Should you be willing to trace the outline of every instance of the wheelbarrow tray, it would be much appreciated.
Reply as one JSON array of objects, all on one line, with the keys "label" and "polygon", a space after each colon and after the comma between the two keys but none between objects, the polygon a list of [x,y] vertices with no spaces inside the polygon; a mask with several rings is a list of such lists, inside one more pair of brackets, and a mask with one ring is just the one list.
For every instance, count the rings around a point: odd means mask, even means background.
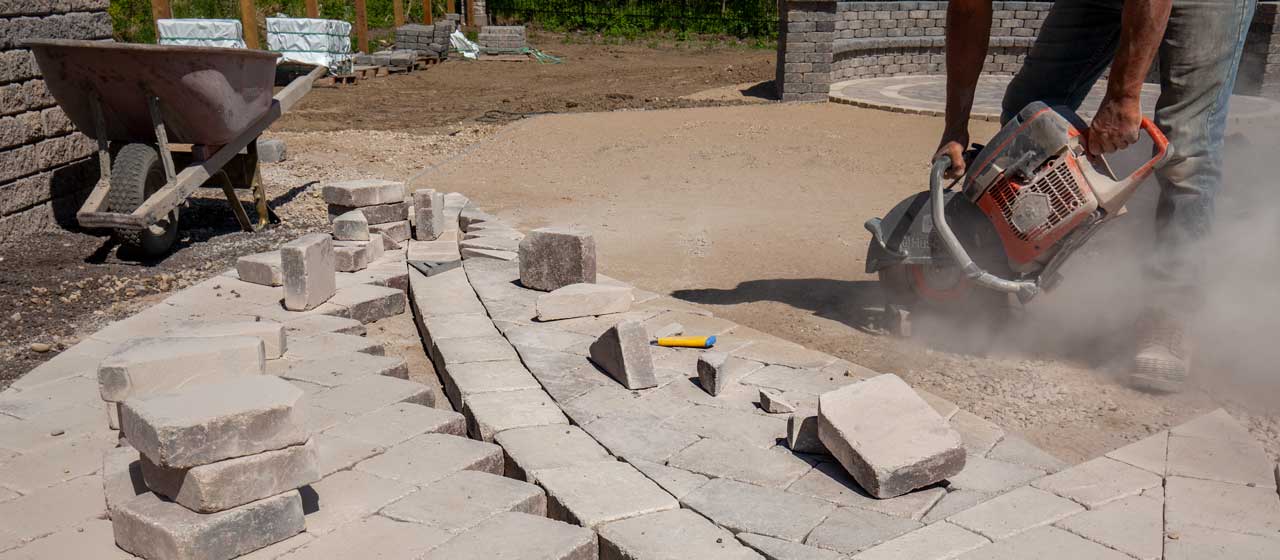
[{"label": "wheelbarrow tray", "polygon": [[148,103],[150,97],[157,98],[163,110],[163,121],[172,142],[212,146],[224,146],[264,115],[271,107],[277,54],[256,50],[184,46],[167,46],[72,40],[30,40],[25,43],[33,52],[49,90],[78,129],[98,140],[91,102],[95,94],[100,99],[104,120],[102,130],[106,140],[114,142],[154,142],[155,135]]}]

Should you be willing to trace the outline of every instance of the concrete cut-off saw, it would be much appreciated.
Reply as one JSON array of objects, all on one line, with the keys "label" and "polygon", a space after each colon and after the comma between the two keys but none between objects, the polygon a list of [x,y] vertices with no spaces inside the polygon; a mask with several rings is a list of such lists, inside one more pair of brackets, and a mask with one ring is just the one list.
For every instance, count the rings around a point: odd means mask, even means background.
[{"label": "concrete cut-off saw", "polygon": [[[976,146],[965,154],[967,172],[962,179],[945,186],[943,176],[951,161],[943,154],[931,164],[930,189],[901,201],[882,218],[872,218],[864,224],[872,235],[866,259],[866,271],[878,273],[886,298],[887,328],[909,336],[909,311],[926,305],[943,309],[975,304],[985,306],[1008,301],[1008,294],[1014,294],[1023,304],[1060,283],[1062,264],[1105,224],[1124,213],[1126,204],[1140,184],[1166,160],[1170,148],[1164,135],[1149,119],[1143,118],[1140,128],[1153,140],[1153,157],[1126,177],[1116,178],[1105,158],[1088,156],[1083,144],[1085,124],[1072,110],[1034,101],[1003,127],[986,146]],[[951,187],[963,180],[959,192]]]}]

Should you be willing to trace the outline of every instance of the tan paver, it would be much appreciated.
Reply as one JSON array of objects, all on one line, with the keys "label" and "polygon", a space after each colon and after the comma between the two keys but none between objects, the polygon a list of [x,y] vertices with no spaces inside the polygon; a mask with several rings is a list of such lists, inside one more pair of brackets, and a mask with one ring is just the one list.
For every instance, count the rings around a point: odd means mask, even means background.
[{"label": "tan paver", "polygon": [[460,471],[436,482],[384,508],[380,514],[397,520],[419,524],[450,533],[460,533],[500,513],[517,512],[540,516],[547,515],[547,500],[543,490],[535,485],[480,471]]},{"label": "tan paver", "polygon": [[356,470],[373,474],[385,478],[419,486],[423,486],[434,483],[456,472],[467,470],[475,470],[501,475],[503,471],[503,457],[501,448],[496,445],[451,435],[430,433],[421,435],[388,449],[385,453],[357,464]]},{"label": "tan paver", "polygon": [[1083,507],[1076,503],[1044,491],[1029,487],[1022,487],[1008,493],[951,516],[947,520],[966,529],[976,532],[992,540],[1002,540],[1037,527],[1050,524],[1083,511]]},{"label": "tan paver", "polygon": [[1152,473],[1106,457],[1100,457],[1036,481],[1033,486],[1073,500],[1090,508],[1094,508],[1125,497],[1136,495],[1147,489],[1161,484],[1161,477]]},{"label": "tan paver", "polygon": [[579,465],[536,471],[533,476],[548,494],[548,513],[551,518],[593,528],[603,523],[680,507],[675,499],[630,465],[622,462]]}]

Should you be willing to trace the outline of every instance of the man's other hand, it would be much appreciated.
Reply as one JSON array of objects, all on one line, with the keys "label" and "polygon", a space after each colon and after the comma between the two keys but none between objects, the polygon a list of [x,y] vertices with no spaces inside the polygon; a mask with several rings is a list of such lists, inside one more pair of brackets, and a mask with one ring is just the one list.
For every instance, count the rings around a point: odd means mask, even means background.
[{"label": "man's other hand", "polygon": [[1140,103],[1138,98],[1119,100],[1107,96],[1101,104],[1087,131],[1085,144],[1088,153],[1095,156],[1122,150],[1135,143],[1139,138],[1139,130],[1142,116]]},{"label": "man's other hand", "polygon": [[968,143],[967,134],[960,138],[949,135],[944,137],[940,146],[931,160],[932,162],[945,154],[951,160],[951,164],[944,174],[945,179],[957,179],[963,176],[966,170],[966,165],[963,156],[965,150]]}]

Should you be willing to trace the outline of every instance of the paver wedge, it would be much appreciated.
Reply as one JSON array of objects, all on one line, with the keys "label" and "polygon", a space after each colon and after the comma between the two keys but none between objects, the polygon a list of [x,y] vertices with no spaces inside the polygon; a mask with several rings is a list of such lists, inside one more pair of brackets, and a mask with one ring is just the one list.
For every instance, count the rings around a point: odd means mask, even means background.
[{"label": "paver wedge", "polygon": [[610,328],[594,343],[590,347],[591,360],[603,369],[612,377],[628,389],[642,389],[658,386],[650,350],[647,332],[640,321],[623,321]]}]

